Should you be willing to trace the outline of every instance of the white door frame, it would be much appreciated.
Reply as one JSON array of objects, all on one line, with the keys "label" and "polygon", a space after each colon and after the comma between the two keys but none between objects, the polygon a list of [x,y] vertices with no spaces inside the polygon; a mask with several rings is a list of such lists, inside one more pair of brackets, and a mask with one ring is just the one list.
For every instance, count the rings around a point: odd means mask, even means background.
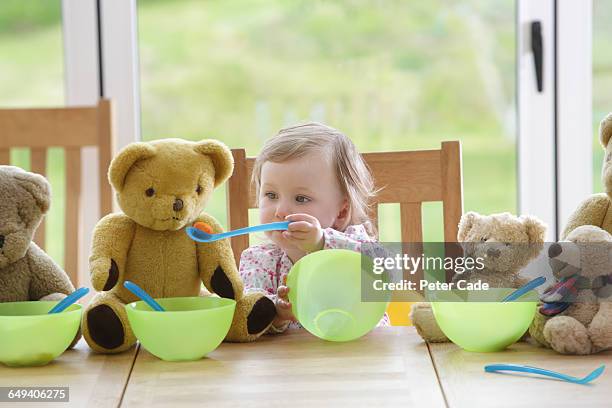
[{"label": "white door frame", "polygon": [[[555,39],[554,14],[554,0],[531,1],[527,0],[517,0],[517,76],[518,130],[517,152],[518,164],[518,213],[535,215],[548,225],[546,240],[555,240],[557,235],[556,180],[556,169],[555,104],[555,85],[554,76],[555,72],[554,45]],[[540,22],[543,51],[542,90],[538,90],[535,71],[535,58],[532,49],[532,22]]]},{"label": "white door frame", "polygon": [[102,80],[104,97],[112,99],[115,107],[116,137],[116,149],[118,150],[130,143],[141,139],[140,120],[140,83],[137,18],[137,0],[98,0],[100,15],[100,30],[102,53]]},{"label": "white door frame", "polygon": [[557,189],[559,233],[561,233],[569,217],[582,201],[592,193],[593,162],[592,131],[592,40],[593,36],[592,17],[592,0],[557,0],[557,150]]},{"label": "white door frame", "polygon": [[134,141],[140,140],[140,94],[138,53],[136,0],[62,0],[65,56],[66,94],[68,104],[95,104],[100,96],[113,100],[117,150]]},{"label": "white door frame", "polygon": [[[518,149],[519,165],[519,212],[536,215],[548,225],[547,241],[558,239],[567,220],[578,204],[592,192],[592,148],[591,143],[592,87],[592,0],[518,0],[517,74],[519,135]],[[534,66],[534,55],[531,49],[531,25],[532,21],[540,21],[544,48],[543,91],[537,91]]]},{"label": "white door frame", "polygon": [[[96,105],[101,94],[99,76],[98,30],[97,18],[98,14],[96,0],[62,0],[62,19],[64,50],[64,70],[65,97],[67,106]],[[81,207],[89,210],[80,212],[80,235],[79,246],[78,279],[85,285],[91,286],[88,272],[88,261],[93,229],[99,219],[99,188],[97,148],[93,147],[82,148]]]}]

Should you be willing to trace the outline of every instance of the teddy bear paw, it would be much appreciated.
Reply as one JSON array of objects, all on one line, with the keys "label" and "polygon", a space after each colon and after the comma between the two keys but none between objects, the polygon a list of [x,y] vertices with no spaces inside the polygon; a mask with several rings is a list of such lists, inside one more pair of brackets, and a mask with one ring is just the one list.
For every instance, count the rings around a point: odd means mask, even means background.
[{"label": "teddy bear paw", "polygon": [[433,343],[440,342],[448,342],[448,339],[439,327],[435,319],[433,312],[429,303],[420,302],[412,305],[410,317],[418,333],[425,341]]},{"label": "teddy bear paw", "polygon": [[247,330],[250,335],[258,335],[260,334],[269,327],[276,315],[276,308],[273,302],[268,297],[263,297],[257,301],[253,307],[247,318]]},{"label": "teddy bear paw", "polygon": [[86,313],[86,325],[88,333],[86,337],[90,346],[96,346],[108,351],[119,348],[124,342],[125,336],[125,332],[121,321],[111,307],[105,304],[101,304],[94,307]]},{"label": "teddy bear paw", "polygon": [[557,316],[548,321],[544,327],[543,334],[545,339],[556,352],[563,354],[572,354],[583,355],[590,354],[592,349],[592,344],[586,327],[572,317],[566,316]]},{"label": "teddy bear paw", "polygon": [[606,350],[612,348],[612,330],[609,326],[605,325],[593,324],[597,321],[593,321],[589,327],[588,330],[589,337],[593,345],[594,349],[601,350]]},{"label": "teddy bear paw", "polygon": [[108,304],[102,303],[90,308],[84,315],[84,321],[82,325],[83,334],[87,342],[92,349],[98,352],[105,353],[119,353],[128,349],[137,341],[127,322],[127,316],[116,312],[116,310]]},{"label": "teddy bear paw", "polygon": [[226,341],[233,342],[248,342],[256,340],[259,337],[270,327],[276,315],[276,308],[274,302],[260,293],[252,293],[243,297],[236,305],[236,309],[230,330],[226,337]]},{"label": "teddy bear paw", "polygon": [[118,283],[119,277],[119,269],[115,260],[111,258],[100,258],[90,263],[92,285],[96,291],[108,291],[114,287]]},{"label": "teddy bear paw", "polygon": [[529,341],[530,343],[551,348],[550,344],[546,340],[543,333],[545,326],[549,318],[538,312],[536,312],[535,316],[528,330],[529,334]]}]

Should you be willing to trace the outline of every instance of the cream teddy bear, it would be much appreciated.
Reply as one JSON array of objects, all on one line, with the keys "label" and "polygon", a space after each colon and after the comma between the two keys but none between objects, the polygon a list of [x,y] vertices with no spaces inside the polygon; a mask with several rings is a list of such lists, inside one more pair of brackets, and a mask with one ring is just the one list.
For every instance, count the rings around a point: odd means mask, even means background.
[{"label": "cream teddy bear", "polygon": [[43,176],[25,171],[17,167],[9,166],[0,166],[0,302],[9,302],[39,300],[60,300],[73,292],[74,288],[67,275],[49,256],[32,241],[34,233],[50,206],[51,196],[49,183]]},{"label": "cream teddy bear", "polygon": [[[490,287],[507,288],[519,287],[528,282],[521,275],[522,269],[538,256],[542,250],[546,227],[541,221],[534,217],[528,216],[517,217],[507,213],[495,214],[487,216],[483,216],[473,212],[467,212],[460,220],[457,240],[462,245],[465,257],[480,258],[484,267],[478,270],[474,269],[463,273],[454,275],[453,281],[464,280],[471,283],[481,282],[490,284]],[[411,319],[421,337],[428,342],[445,342],[449,341],[436,323],[430,303],[421,302],[413,305],[411,311]]]},{"label": "cream teddy bear", "polygon": [[544,302],[536,316],[529,330],[531,337],[541,344],[563,354],[591,354],[612,348],[612,235],[597,226],[586,225],[573,229],[564,241],[551,245],[548,252],[550,265],[558,283],[545,291],[541,298]]},{"label": "cream teddy bear", "polygon": [[600,122],[599,139],[601,144],[605,150],[605,154],[602,171],[602,181],[605,189],[605,193],[594,194],[585,199],[573,213],[569,218],[561,237],[563,241],[574,229],[582,225],[593,225],[599,227],[612,234],[612,204],[611,200],[612,194],[612,144],[610,141],[612,134],[612,113],[610,113]]}]

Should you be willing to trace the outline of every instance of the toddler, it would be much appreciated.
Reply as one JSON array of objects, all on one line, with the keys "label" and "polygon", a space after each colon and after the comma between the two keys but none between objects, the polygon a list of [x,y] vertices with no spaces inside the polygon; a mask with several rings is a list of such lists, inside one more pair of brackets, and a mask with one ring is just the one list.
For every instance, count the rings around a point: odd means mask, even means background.
[{"label": "toddler", "polygon": [[[276,303],[277,315],[269,332],[281,333],[295,320],[288,297],[288,289],[285,285],[286,276],[293,264],[308,253],[324,249],[337,248],[360,251],[362,242],[373,242],[376,238],[368,216],[368,203],[374,195],[374,186],[369,170],[350,139],[336,129],[317,123],[309,123],[283,129],[274,137],[268,140],[255,161],[252,181],[257,193],[260,222],[267,223],[288,220],[290,224],[287,231],[273,231],[265,233],[270,242],[249,247],[241,255],[239,270],[247,291],[255,290],[267,292]],[[387,324],[386,316],[382,324]]]}]

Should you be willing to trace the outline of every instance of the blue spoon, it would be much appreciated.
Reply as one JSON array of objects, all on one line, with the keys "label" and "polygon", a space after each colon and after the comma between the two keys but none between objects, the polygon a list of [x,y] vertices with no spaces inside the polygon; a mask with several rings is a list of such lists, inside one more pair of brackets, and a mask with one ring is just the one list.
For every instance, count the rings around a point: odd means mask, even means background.
[{"label": "blue spoon", "polygon": [[289,224],[288,220],[283,222],[276,222],[254,226],[239,229],[222,233],[214,234],[210,234],[194,227],[187,227],[186,231],[190,238],[198,242],[210,242],[239,235],[247,234],[255,232],[278,230],[287,230]]},{"label": "blue spoon", "polygon": [[492,364],[484,366],[485,372],[510,371],[530,373],[537,374],[554,378],[577,384],[587,384],[600,376],[603,372],[606,365],[602,365],[583,378],[578,378],[564,374],[540,368],[528,366],[511,364]]},{"label": "blue spoon", "polygon": [[546,278],[542,277],[539,277],[532,280],[503,299],[502,302],[508,302],[513,301],[517,299],[526,293],[535,288],[546,282]]},{"label": "blue spoon", "polygon": [[123,285],[134,294],[141,299],[146,303],[155,311],[160,311],[162,312],[166,310],[148,294],[144,290],[134,283],[130,281],[125,281]]},{"label": "blue spoon", "polygon": [[81,287],[70,294],[65,298],[55,305],[47,314],[52,314],[59,313],[63,311],[84,296],[89,292],[89,288],[85,287]]}]

